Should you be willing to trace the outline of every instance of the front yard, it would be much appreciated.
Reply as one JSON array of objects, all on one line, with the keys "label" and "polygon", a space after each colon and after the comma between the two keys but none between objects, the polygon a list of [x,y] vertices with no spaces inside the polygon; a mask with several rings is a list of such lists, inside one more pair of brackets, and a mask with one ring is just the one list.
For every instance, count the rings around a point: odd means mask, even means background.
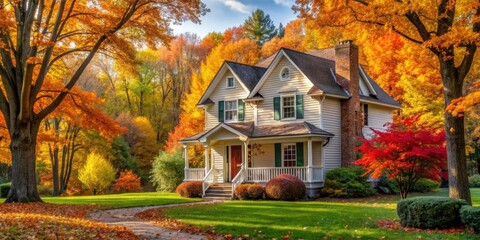
[{"label": "front yard", "polygon": [[[218,204],[180,208],[173,208],[162,211],[164,215],[170,218],[176,219],[184,223],[200,226],[207,230],[213,230],[222,235],[230,234],[234,236],[248,235],[253,238],[263,238],[267,239],[274,238],[280,239],[288,234],[293,239],[301,238],[306,239],[332,238],[336,239],[369,238],[380,239],[384,238],[391,239],[411,239],[416,238],[439,239],[478,239],[478,235],[476,236],[463,233],[454,235],[450,235],[438,233],[418,232],[406,232],[402,230],[389,230],[376,227],[376,221],[383,219],[396,219],[396,198],[378,198],[374,197],[367,200],[363,199],[335,202],[322,200],[311,202],[252,201],[232,201]],[[480,205],[480,189],[472,189],[474,205]],[[448,196],[447,189],[442,189],[430,195]]]}]

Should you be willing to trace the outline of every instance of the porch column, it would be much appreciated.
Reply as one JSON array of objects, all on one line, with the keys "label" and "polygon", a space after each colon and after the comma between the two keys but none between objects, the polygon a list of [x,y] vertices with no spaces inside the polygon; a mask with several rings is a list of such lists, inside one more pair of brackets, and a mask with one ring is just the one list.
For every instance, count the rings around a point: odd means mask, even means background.
[{"label": "porch column", "polygon": [[310,138],[307,142],[307,152],[308,156],[307,171],[307,180],[308,182],[312,182],[313,178],[313,146],[312,141]]},{"label": "porch column", "polygon": [[248,170],[247,172],[248,168],[248,144],[249,144],[248,140],[244,141],[243,140],[244,146],[244,156],[243,167],[245,170],[245,180],[249,179],[248,178]]},{"label": "porch column", "polygon": [[189,180],[188,171],[189,166],[188,153],[188,145],[183,145],[184,151],[185,168],[184,169],[184,181]]},{"label": "porch column", "polygon": [[207,144],[204,145],[205,151],[204,149],[205,153],[205,177],[210,169],[210,166],[209,145]]}]

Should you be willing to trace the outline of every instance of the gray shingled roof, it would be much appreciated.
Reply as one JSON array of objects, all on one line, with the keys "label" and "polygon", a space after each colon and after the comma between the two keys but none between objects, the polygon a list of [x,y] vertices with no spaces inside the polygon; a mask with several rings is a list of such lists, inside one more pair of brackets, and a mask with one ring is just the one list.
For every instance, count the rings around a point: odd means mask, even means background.
[{"label": "gray shingled roof", "polygon": [[225,61],[232,70],[240,79],[247,88],[251,91],[257,84],[266,71],[267,70],[266,68],[249,65],[237,63],[229,61]]},{"label": "gray shingled roof", "polygon": [[[223,124],[234,129],[244,135],[250,138],[258,138],[271,137],[284,136],[284,137],[300,135],[311,135],[327,137],[332,137],[335,135],[319,128],[310,123],[306,122],[285,124],[276,125],[258,126],[254,126],[254,122],[244,122],[242,123],[221,123],[215,127],[215,128]],[[179,141],[185,142],[198,140],[206,134],[212,130],[210,130],[192,136]]]},{"label": "gray shingled roof", "polygon": [[298,67],[307,77],[314,85],[324,92],[328,94],[338,95],[340,96],[349,97],[342,87],[336,82],[334,77],[333,72],[335,68],[335,62],[331,60],[326,59],[284,48],[283,49],[286,54]]}]

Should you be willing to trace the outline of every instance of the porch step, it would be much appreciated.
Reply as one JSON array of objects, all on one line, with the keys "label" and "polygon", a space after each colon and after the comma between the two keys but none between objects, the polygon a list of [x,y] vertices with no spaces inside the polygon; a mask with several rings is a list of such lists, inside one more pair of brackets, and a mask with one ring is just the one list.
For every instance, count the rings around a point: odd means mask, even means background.
[{"label": "porch step", "polygon": [[204,198],[210,200],[226,200],[231,199],[232,195],[232,191],[231,187],[232,187],[231,183],[216,183],[208,188],[205,194]]}]

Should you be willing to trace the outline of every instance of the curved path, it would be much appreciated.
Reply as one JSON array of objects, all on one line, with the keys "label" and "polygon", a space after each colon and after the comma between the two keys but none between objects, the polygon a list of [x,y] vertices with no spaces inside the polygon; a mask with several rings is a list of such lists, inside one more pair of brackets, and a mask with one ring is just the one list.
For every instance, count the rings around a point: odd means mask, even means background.
[{"label": "curved path", "polygon": [[156,206],[142,207],[124,208],[93,212],[88,214],[87,218],[92,221],[104,223],[109,225],[125,227],[129,229],[140,238],[145,239],[153,239],[178,240],[182,239],[199,240],[208,239],[202,235],[196,235],[161,227],[143,220],[135,217],[136,214],[150,209],[183,206],[188,206],[210,204],[221,202],[222,201],[207,201],[205,202],[188,203],[180,204],[175,204]]}]

